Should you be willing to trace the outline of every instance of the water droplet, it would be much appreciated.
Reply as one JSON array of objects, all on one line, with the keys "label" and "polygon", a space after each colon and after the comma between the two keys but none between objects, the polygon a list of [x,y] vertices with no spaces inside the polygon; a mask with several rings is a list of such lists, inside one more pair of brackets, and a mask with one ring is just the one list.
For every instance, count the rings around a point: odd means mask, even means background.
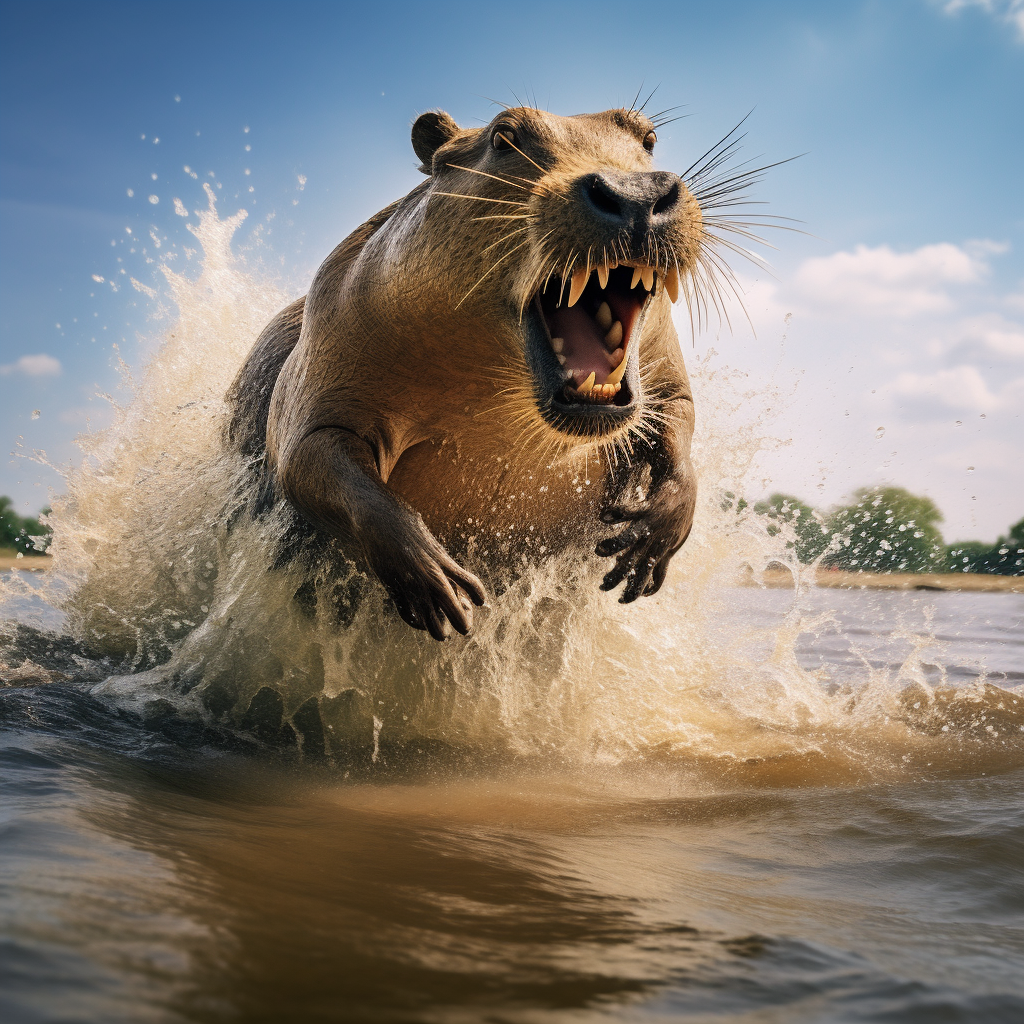
[{"label": "water droplet", "polygon": [[155,195],[151,195],[147,198],[149,202],[154,205],[159,203],[159,198]]},{"label": "water droplet", "polygon": [[967,473],[972,473],[976,470],[974,466],[968,466],[967,469]]},{"label": "water droplet", "polygon": [[884,437],[886,430],[885,426],[880,426],[876,429],[875,438],[880,439]]},{"label": "water droplet", "polygon": [[955,426],[959,427],[963,425],[961,420],[956,420],[955,422]]},{"label": "water droplet", "polygon": [[40,418],[41,414],[41,410],[37,409],[33,409],[31,413],[31,420],[36,420]]}]

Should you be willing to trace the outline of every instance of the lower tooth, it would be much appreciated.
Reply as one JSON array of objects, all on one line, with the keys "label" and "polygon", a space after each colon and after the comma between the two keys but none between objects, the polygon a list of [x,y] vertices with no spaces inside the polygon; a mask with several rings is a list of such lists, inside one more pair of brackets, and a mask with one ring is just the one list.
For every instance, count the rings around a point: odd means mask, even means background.
[{"label": "lower tooth", "polygon": [[556,353],[556,357],[560,365],[564,366],[566,362],[566,356],[560,352]]},{"label": "lower tooth", "polygon": [[618,347],[622,341],[623,337],[623,328],[620,321],[615,321],[608,332],[605,337],[605,342],[613,348]]},{"label": "lower tooth", "polygon": [[618,347],[613,351],[607,354],[608,361],[611,367],[614,368],[621,362],[624,356],[624,350],[622,347]]}]

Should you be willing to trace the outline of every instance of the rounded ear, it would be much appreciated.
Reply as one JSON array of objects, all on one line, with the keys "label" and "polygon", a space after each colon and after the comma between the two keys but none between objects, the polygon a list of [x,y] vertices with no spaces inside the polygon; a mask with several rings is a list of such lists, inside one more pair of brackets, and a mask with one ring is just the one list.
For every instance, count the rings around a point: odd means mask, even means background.
[{"label": "rounded ear", "polygon": [[419,116],[413,125],[411,135],[414,152],[421,161],[420,170],[427,175],[431,174],[433,156],[435,151],[455,136],[460,130],[455,121],[444,111],[430,111]]}]

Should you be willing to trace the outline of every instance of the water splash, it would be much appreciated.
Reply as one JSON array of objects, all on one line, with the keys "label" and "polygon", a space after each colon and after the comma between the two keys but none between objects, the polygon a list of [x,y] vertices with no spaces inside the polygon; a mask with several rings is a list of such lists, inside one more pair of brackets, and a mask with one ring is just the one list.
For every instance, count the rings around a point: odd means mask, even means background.
[{"label": "water splash", "polygon": [[[809,568],[795,560],[793,526],[771,522],[726,497],[741,492],[755,455],[772,442],[761,410],[778,406],[778,396],[744,389],[744,376],[720,367],[713,352],[691,368],[699,416],[693,455],[702,488],[694,528],[661,594],[626,608],[596,589],[603,563],[574,556],[553,559],[510,585],[477,620],[472,637],[440,646],[401,623],[376,585],[323,572],[310,578],[300,564],[274,567],[285,514],[231,520],[244,479],[237,457],[224,446],[225,392],[261,328],[292,296],[255,276],[232,252],[231,241],[246,212],[219,220],[211,188],[208,207],[189,228],[204,250],[197,277],[162,266],[175,314],[138,380],[123,366],[125,399],[110,429],[80,439],[86,458],[66,477],[67,491],[53,502],[54,567],[35,595],[63,613],[80,679],[154,720],[167,713],[225,722],[268,743],[296,742],[308,753],[386,763],[401,751],[464,750],[484,756],[586,765],[665,767],[734,780],[792,783],[853,780],[970,761],[1021,763],[1022,710],[1017,696],[983,685],[955,692],[924,670],[924,647],[935,642],[908,629],[911,652],[896,670],[865,662],[855,684],[800,664],[798,640],[834,628],[834,615],[807,609]],[[792,605],[779,623],[746,626],[732,615],[743,571],[759,576],[771,564],[788,567],[796,583]],[[7,667],[8,682],[32,680],[35,663],[27,656]],[[0,595],[11,599],[20,584],[13,580]]]}]

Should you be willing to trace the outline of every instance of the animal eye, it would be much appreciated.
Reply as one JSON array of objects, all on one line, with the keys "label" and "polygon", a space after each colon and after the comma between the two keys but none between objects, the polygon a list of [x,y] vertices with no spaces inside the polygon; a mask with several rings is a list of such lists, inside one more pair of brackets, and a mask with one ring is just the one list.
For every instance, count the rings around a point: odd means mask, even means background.
[{"label": "animal eye", "polygon": [[657,141],[657,135],[653,130],[648,132],[644,138],[643,143],[644,148],[649,152],[653,151],[654,146]]},{"label": "animal eye", "polygon": [[494,149],[499,150],[510,149],[515,140],[514,131],[508,125],[499,125],[495,130],[492,139],[492,145]]}]

